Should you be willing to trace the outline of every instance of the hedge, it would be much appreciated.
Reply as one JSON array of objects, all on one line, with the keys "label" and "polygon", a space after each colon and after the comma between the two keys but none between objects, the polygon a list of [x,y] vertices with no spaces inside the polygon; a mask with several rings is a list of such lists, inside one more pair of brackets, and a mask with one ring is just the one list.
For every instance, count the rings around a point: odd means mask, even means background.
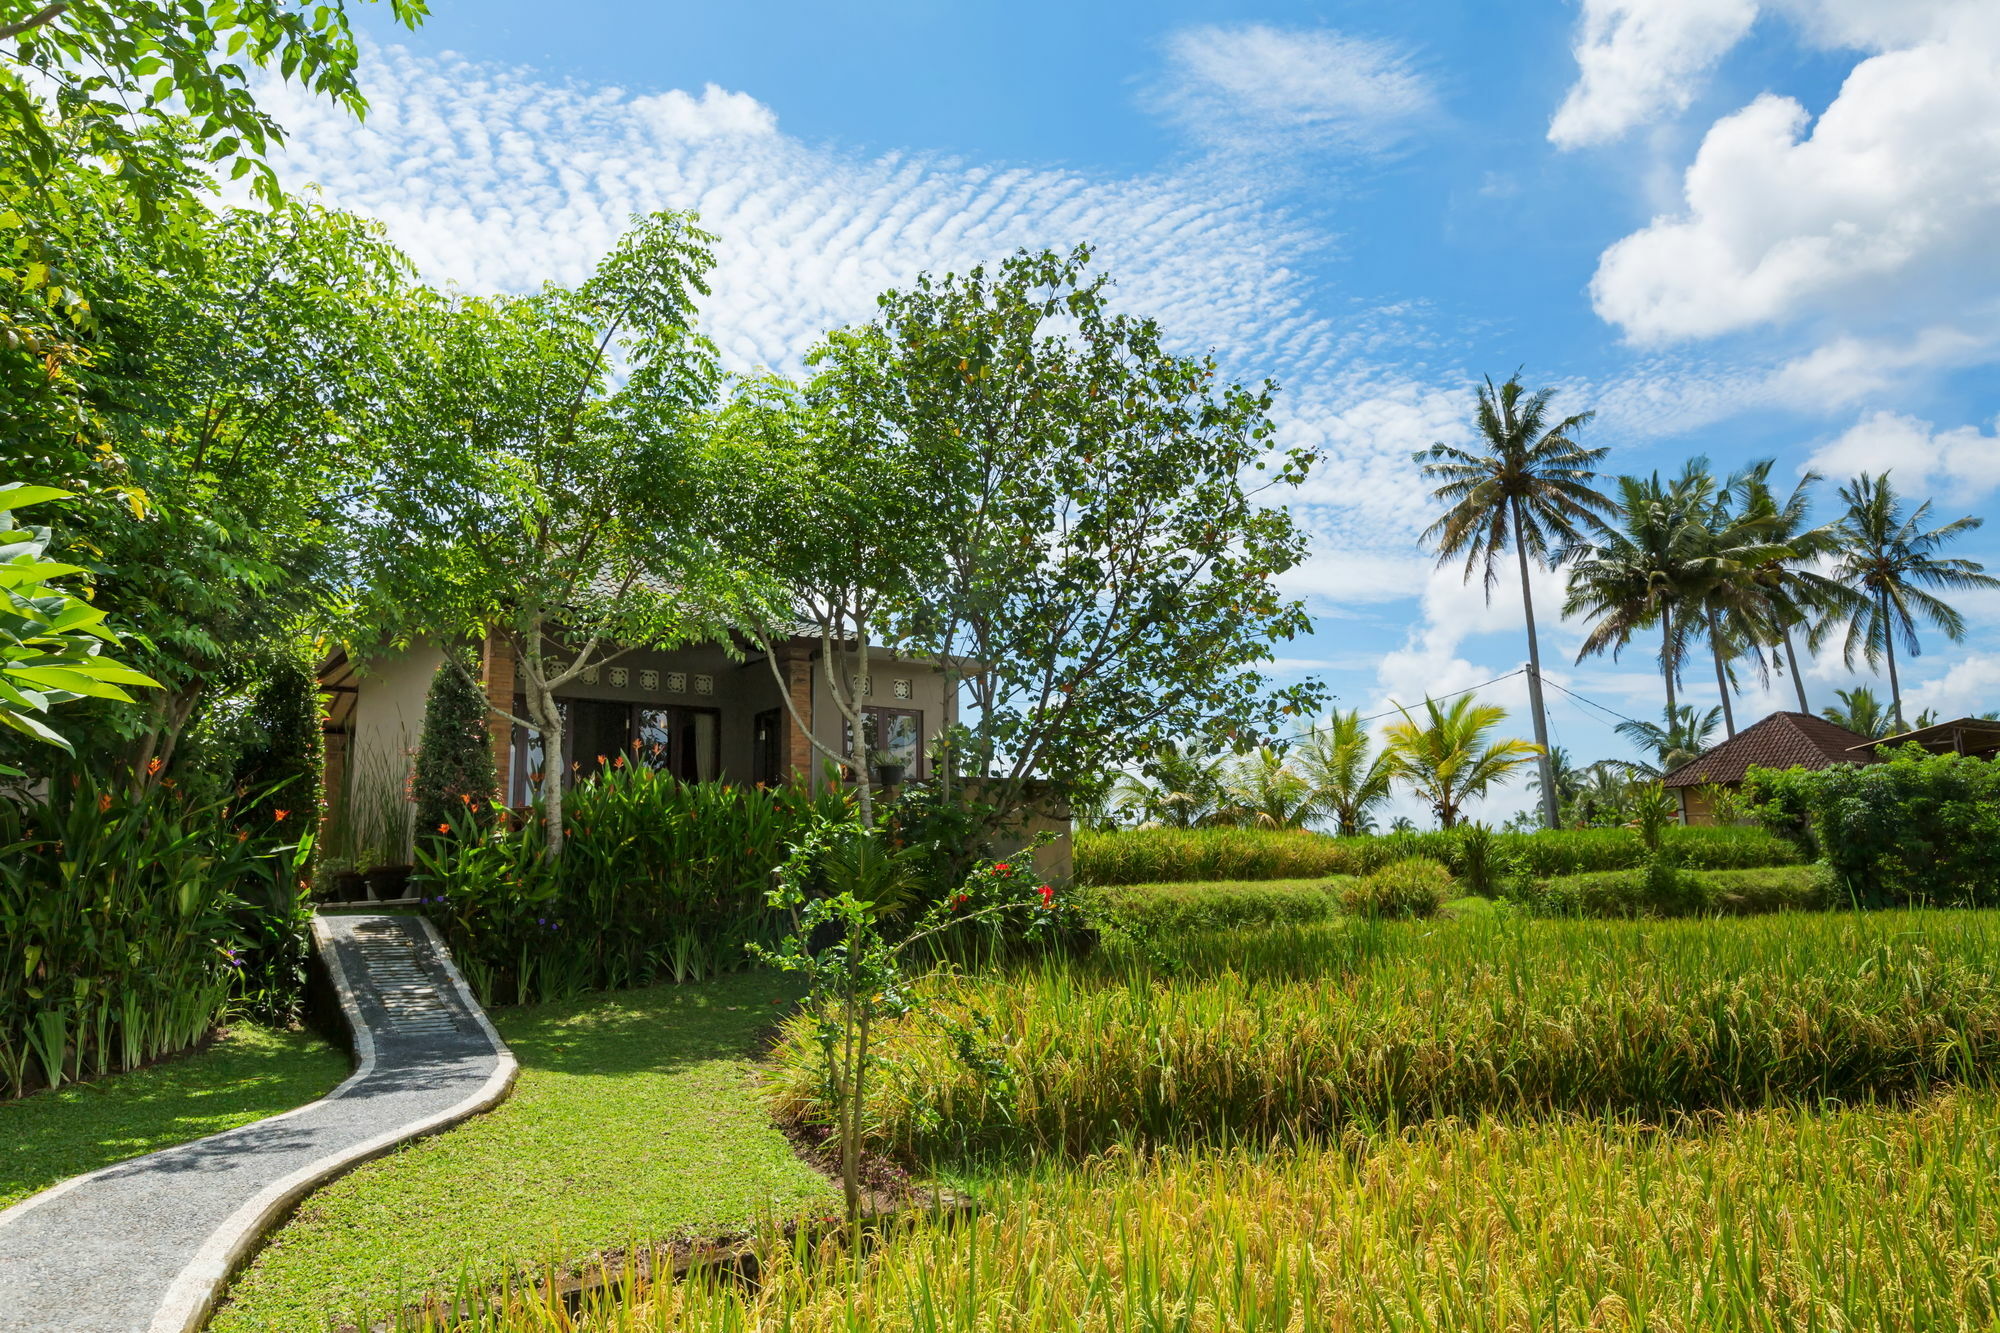
[{"label": "hedge", "polygon": [[1704,870],[1676,869],[1667,882],[1650,877],[1644,868],[1529,879],[1517,882],[1509,896],[1540,915],[1621,918],[1703,915],[1748,915],[1791,910],[1823,910],[1841,901],[1825,868],[1816,864],[1740,869]]},{"label": "hedge", "polygon": [[1161,938],[1227,929],[1318,922],[1340,913],[1338,894],[1348,879],[1309,880],[1238,883],[1137,885],[1086,890],[1086,899],[1105,910],[1116,922],[1147,938]]}]

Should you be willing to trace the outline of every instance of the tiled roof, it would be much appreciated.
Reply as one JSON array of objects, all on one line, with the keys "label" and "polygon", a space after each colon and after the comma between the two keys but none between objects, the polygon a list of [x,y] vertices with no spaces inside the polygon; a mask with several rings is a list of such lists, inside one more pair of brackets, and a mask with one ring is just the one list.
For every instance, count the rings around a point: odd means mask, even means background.
[{"label": "tiled roof", "polygon": [[1837,763],[1871,762],[1870,755],[1849,753],[1852,747],[1869,744],[1869,738],[1819,717],[1800,712],[1777,712],[1668,773],[1661,781],[1667,787],[1682,787],[1713,783],[1731,784],[1740,782],[1750,766],[1821,769]]}]

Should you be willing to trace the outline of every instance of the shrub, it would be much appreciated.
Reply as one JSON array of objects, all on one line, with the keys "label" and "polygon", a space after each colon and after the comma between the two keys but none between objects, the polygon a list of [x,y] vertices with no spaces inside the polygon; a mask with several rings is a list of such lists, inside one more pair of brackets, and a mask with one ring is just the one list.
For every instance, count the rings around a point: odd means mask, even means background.
[{"label": "shrub", "polygon": [[419,871],[412,884],[443,928],[468,981],[487,1003],[519,1003],[666,980],[695,979],[744,964],[746,943],[773,941],[780,922],[765,900],[775,870],[815,813],[837,816],[844,797],[830,789],[816,798],[800,786],[771,789],[691,782],[620,761],[566,794],[564,820],[568,841],[558,861],[547,860],[541,814],[482,829],[467,819],[457,838],[418,849]]},{"label": "shrub", "polygon": [[306,915],[301,904],[298,846],[238,830],[224,806],[189,804],[172,788],[148,784],[138,795],[79,773],[50,779],[48,795],[0,798],[0,999],[0,1096],[133,1067],[198,1042],[222,1017],[234,995],[267,1012],[285,1012],[295,1003],[298,977],[274,966],[259,976],[252,951],[286,959],[303,957]]},{"label": "shrub", "polygon": [[415,805],[414,825],[419,839],[428,841],[468,814],[483,814],[495,804],[497,784],[486,698],[465,668],[448,661],[438,668],[427,695],[422,732],[414,764],[411,797]]},{"label": "shrub", "polygon": [[1437,913],[1451,896],[1453,882],[1449,871],[1437,861],[1422,857],[1410,857],[1392,863],[1343,889],[1341,896],[1342,908],[1350,915],[1390,919],[1431,917]]},{"label": "shrub", "polygon": [[1088,891],[1087,900],[1134,933],[1154,940],[1243,927],[1260,927],[1322,921],[1335,915],[1340,907],[1339,891],[1346,881],[1259,881],[1237,884],[1172,884],[1107,888]]},{"label": "shrub", "polygon": [[1745,784],[1767,819],[1782,826],[1794,823],[1803,810],[1820,853],[1844,895],[1863,905],[1922,904],[1975,907],[2000,904],[2000,764],[1954,754],[1932,755],[1911,744],[1884,762],[1866,766],[1839,766],[1817,771],[1752,769]]},{"label": "shrub", "polygon": [[316,829],[323,806],[324,730],[314,674],[296,654],[284,653],[272,659],[241,723],[248,738],[236,761],[235,786],[240,793],[236,813],[240,825],[256,832],[271,832],[276,825],[292,819],[292,829]]},{"label": "shrub", "polygon": [[[1456,875],[1465,871],[1465,829],[1340,838],[1314,832],[1221,828],[1192,830],[1146,829],[1077,833],[1074,842],[1075,875],[1080,883],[1103,886],[1155,883],[1315,878],[1367,874],[1397,859],[1420,855],[1441,862]],[[1490,834],[1490,844],[1482,844],[1495,884],[1506,871],[1535,877],[1637,867],[1646,861],[1647,851],[1635,832],[1620,828]],[[1796,863],[1803,858],[1795,845],[1765,829],[1752,827],[1673,827],[1663,830],[1663,845],[1679,865],[1705,869],[1736,868]]]},{"label": "shrub", "polygon": [[1806,865],[1732,870],[1699,871],[1665,866],[1554,877],[1519,884],[1512,896],[1540,915],[1625,918],[1697,915],[1743,915],[1792,910],[1820,910],[1836,903],[1825,868]]}]

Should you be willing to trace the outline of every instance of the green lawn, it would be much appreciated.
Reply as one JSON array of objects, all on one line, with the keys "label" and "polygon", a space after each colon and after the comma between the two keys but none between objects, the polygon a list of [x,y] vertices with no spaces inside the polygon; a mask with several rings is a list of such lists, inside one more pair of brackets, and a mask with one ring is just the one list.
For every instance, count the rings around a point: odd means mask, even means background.
[{"label": "green lawn", "polygon": [[317,1099],[343,1079],[351,1069],[347,1054],[306,1033],[273,1031],[242,1024],[202,1051],[125,1074],[0,1103],[0,1208],[63,1180],[125,1159],[249,1123]]},{"label": "green lawn", "polygon": [[513,1267],[576,1259],[629,1242],[723,1230],[767,1216],[837,1205],[837,1192],[793,1154],[755,1090],[754,1046],[786,994],[782,977],[750,972],[699,985],[667,986],[494,1013],[494,1021],[522,1064],[514,1094],[492,1112],[359,1169],[310,1196],[240,1278],[211,1326],[214,1330],[322,1330],[333,1316],[385,1312],[421,1289],[451,1288],[468,1273],[485,1282]]}]

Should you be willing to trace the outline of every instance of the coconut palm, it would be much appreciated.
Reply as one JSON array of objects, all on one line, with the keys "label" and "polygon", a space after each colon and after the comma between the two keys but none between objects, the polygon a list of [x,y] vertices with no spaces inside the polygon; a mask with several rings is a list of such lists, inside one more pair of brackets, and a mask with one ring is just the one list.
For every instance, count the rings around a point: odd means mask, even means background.
[{"label": "coconut palm", "polygon": [[1697,757],[1706,750],[1723,714],[1719,705],[1700,712],[1694,705],[1679,705],[1663,715],[1662,723],[1633,720],[1622,721],[1614,730],[1652,756],[1650,762],[1627,763],[1628,771],[1650,778],[1658,778]]},{"label": "coconut palm", "polygon": [[1398,776],[1433,807],[1443,829],[1455,828],[1464,804],[1485,795],[1496,784],[1541,757],[1540,747],[1519,739],[1488,740],[1488,734],[1507,716],[1503,707],[1480,704],[1469,694],[1459,696],[1448,708],[1426,698],[1422,722],[1403,709],[1403,720],[1387,729],[1387,744]]},{"label": "coconut palm", "polygon": [[1701,601],[1715,576],[1716,535],[1711,531],[1713,484],[1701,460],[1694,460],[1669,484],[1656,473],[1649,477],[1623,476],[1617,480],[1616,526],[1558,556],[1572,564],[1562,615],[1585,620],[1590,625],[1576,658],[1580,661],[1607,651],[1615,659],[1637,631],[1658,626],[1660,637],[1659,661],[1669,715],[1675,709],[1678,676],[1701,618]]},{"label": "coconut palm", "polygon": [[1151,781],[1127,775],[1117,784],[1115,799],[1123,806],[1136,812],[1142,821],[1177,828],[1196,828],[1215,822],[1225,800],[1225,759],[1201,748],[1169,741],[1155,751],[1146,765]]},{"label": "coconut palm", "polygon": [[1822,710],[1822,716],[1828,721],[1870,739],[1878,739],[1891,734],[1893,727],[1891,716],[1881,700],[1869,686],[1858,686],[1852,689],[1835,691],[1839,703]]},{"label": "coconut palm", "polygon": [[1300,829],[1317,810],[1318,802],[1312,784],[1289,760],[1283,751],[1268,745],[1258,747],[1228,767],[1224,782],[1224,801],[1215,819],[1220,823],[1275,829]]},{"label": "coconut palm", "polygon": [[1931,508],[1928,500],[1909,513],[1885,474],[1877,478],[1864,473],[1838,492],[1847,509],[1841,521],[1842,548],[1832,576],[1865,599],[1868,608],[1848,622],[1842,656],[1850,667],[1858,654],[1872,666],[1886,658],[1891,694],[1891,713],[1899,731],[1905,728],[1895,651],[1898,638],[1913,658],[1922,652],[1917,633],[1919,619],[1929,622],[1953,642],[1962,641],[1965,630],[1962,615],[1930,590],[1960,591],[2000,586],[1978,561],[1937,555],[1947,543],[1982,525],[1982,519],[1970,516],[1925,531]]},{"label": "coconut palm", "polygon": [[1611,503],[1592,485],[1606,449],[1582,447],[1573,437],[1595,414],[1586,411],[1551,423],[1549,405],[1555,391],[1548,387],[1526,394],[1518,373],[1497,388],[1488,376],[1479,391],[1476,424],[1485,453],[1438,443],[1414,455],[1426,478],[1440,482],[1432,495],[1450,507],[1421,537],[1435,548],[1440,566],[1462,557],[1467,581],[1478,568],[1489,600],[1498,580],[1500,559],[1511,544],[1518,566],[1528,643],[1530,703],[1535,740],[1541,751],[1544,820],[1552,828],[1558,820],[1553,779],[1547,768],[1548,741],[1538,642],[1530,582],[1530,560],[1547,567],[1553,553],[1576,545],[1584,531],[1598,528]]},{"label": "coconut palm", "polygon": [[1333,820],[1340,836],[1354,836],[1370,830],[1373,824],[1370,812],[1390,798],[1395,765],[1387,750],[1376,750],[1361,722],[1357,710],[1333,713],[1325,726],[1315,729],[1299,746],[1293,757],[1293,765],[1312,787],[1319,811]]},{"label": "coconut palm", "polygon": [[1809,649],[1817,650],[1831,626],[1848,621],[1865,608],[1865,598],[1818,570],[1821,562],[1838,554],[1842,541],[1839,521],[1809,527],[1810,489],[1824,479],[1816,472],[1807,472],[1782,502],[1768,484],[1773,461],[1765,458],[1730,479],[1731,500],[1743,514],[1761,519],[1764,539],[1779,549],[1779,554],[1759,565],[1749,576],[1764,604],[1761,620],[1775,634],[1802,713],[1811,712],[1794,645],[1794,633],[1804,630]]},{"label": "coconut palm", "polygon": [[1633,765],[1623,760],[1599,760],[1578,771],[1579,782],[1569,808],[1572,813],[1571,822],[1580,827],[1595,827],[1622,824],[1626,820],[1633,784]]}]

